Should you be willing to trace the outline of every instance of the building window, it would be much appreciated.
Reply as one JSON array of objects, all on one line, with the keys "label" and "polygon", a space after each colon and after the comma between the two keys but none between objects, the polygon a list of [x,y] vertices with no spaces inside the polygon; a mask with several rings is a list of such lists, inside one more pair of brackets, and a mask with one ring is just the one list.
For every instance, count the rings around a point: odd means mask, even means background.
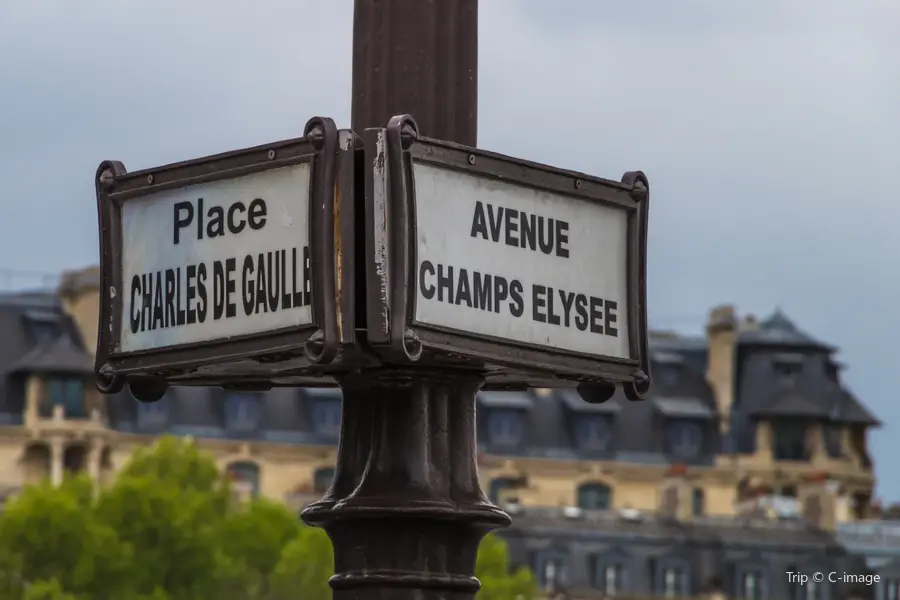
[{"label": "building window", "polygon": [[789,422],[782,422],[773,424],[774,442],[774,455],[777,460],[803,461],[808,460],[807,443],[807,428],[805,424]]},{"label": "building window", "polygon": [[65,417],[70,418],[82,418],[86,417],[86,412],[84,400],[84,389],[83,382],[78,379],[56,379],[48,381],[48,396],[52,407],[59,406],[63,407]]},{"label": "building window", "polygon": [[797,490],[796,486],[791,485],[787,485],[782,487],[780,491],[780,495],[789,498],[797,498]]},{"label": "building window", "polygon": [[577,504],[581,509],[596,510],[604,510],[611,508],[611,499],[612,493],[609,487],[600,483],[589,483],[580,486],[577,491]]},{"label": "building window", "polygon": [[492,444],[507,446],[514,446],[519,444],[521,440],[523,432],[523,414],[513,411],[494,410],[488,416],[488,432],[490,440]]},{"label": "building window", "polygon": [[840,425],[836,424],[825,424],[823,427],[823,443],[826,451],[831,458],[843,458],[842,439],[842,431]]},{"label": "building window", "polygon": [[576,438],[580,448],[586,451],[601,452],[608,449],[612,438],[612,428],[608,418],[601,416],[578,417],[578,419],[575,424],[575,430]]},{"label": "building window", "polygon": [[702,424],[691,421],[677,420],[669,423],[667,427],[667,439],[668,451],[677,458],[684,460],[693,460],[699,455],[702,447]]},{"label": "building window", "polygon": [[811,579],[801,588],[801,598],[804,600],[824,600],[824,583],[816,582]]},{"label": "building window", "polygon": [[136,402],[137,406],[137,414],[138,426],[142,429],[161,429],[165,427],[167,423],[169,404],[168,400],[170,396],[166,395],[158,401],[152,403]]},{"label": "building window", "polygon": [[226,471],[234,486],[241,492],[246,492],[250,497],[254,498],[258,496],[259,490],[259,481],[260,477],[259,468],[255,463],[247,462],[236,462],[230,464]]},{"label": "building window", "polygon": [[335,468],[318,468],[313,475],[313,479],[314,491],[317,493],[325,493],[331,485],[335,472]]},{"label": "building window", "polygon": [[678,382],[680,373],[678,368],[672,365],[662,365],[664,366],[659,366],[653,369],[653,374],[654,378],[664,385],[670,387],[676,385]]},{"label": "building window", "polygon": [[687,595],[687,579],[685,570],[683,568],[674,566],[668,566],[661,570],[660,584],[658,592],[667,598]]},{"label": "building window", "polygon": [[242,393],[231,393],[228,397],[226,403],[226,413],[228,429],[235,432],[249,432],[257,429],[259,420],[259,398],[256,394]]},{"label": "building window", "polygon": [[313,406],[312,412],[314,425],[318,433],[329,436],[336,436],[340,433],[341,417],[341,404],[337,401],[318,401]]},{"label": "building window", "polygon": [[900,580],[896,579],[883,579],[881,585],[882,590],[881,595],[882,600],[900,600]]},{"label": "building window", "polygon": [[701,488],[694,488],[692,494],[692,511],[694,516],[700,516],[704,514],[705,510],[705,491]]},{"label": "building window", "polygon": [[765,591],[763,578],[761,572],[757,570],[745,570],[741,572],[737,582],[738,586],[736,595],[743,600],[764,600]]},{"label": "building window", "polygon": [[599,561],[594,576],[594,588],[609,596],[613,596],[622,592],[626,591],[625,570],[623,562],[615,561],[616,562]]},{"label": "building window", "polygon": [[504,492],[508,490],[513,490],[519,487],[521,482],[514,479],[501,477],[499,478],[492,479],[489,484],[489,499],[496,504],[503,500]]},{"label": "building window", "polygon": [[775,372],[780,376],[785,377],[792,377],[798,375],[802,369],[802,363],[798,361],[785,361],[783,362],[775,362],[774,365]]},{"label": "building window", "polygon": [[564,558],[557,556],[551,557],[542,557],[539,572],[540,584],[543,589],[548,591],[557,589],[565,585],[566,577],[566,566]]}]

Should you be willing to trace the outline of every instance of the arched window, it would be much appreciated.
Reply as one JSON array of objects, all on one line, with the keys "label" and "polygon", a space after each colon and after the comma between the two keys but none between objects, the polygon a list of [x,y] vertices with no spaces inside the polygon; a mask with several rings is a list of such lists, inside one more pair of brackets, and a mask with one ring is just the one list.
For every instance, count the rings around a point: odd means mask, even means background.
[{"label": "arched window", "polygon": [[577,491],[577,506],[583,509],[594,510],[610,509],[611,505],[612,492],[611,488],[601,483],[594,482],[581,485]]},{"label": "arched window", "polygon": [[318,493],[325,493],[331,485],[335,472],[334,468],[324,467],[326,468],[320,468],[315,471],[313,477],[314,490]]},{"label": "arched window", "polygon": [[489,499],[496,504],[502,500],[503,492],[506,490],[511,490],[519,487],[519,482],[515,479],[504,477],[500,477],[491,480],[489,484]]},{"label": "arched window", "polygon": [[260,474],[258,465],[251,462],[234,462],[229,465],[226,471],[235,486],[241,488],[241,491],[248,492],[251,497],[257,497],[259,492],[259,484]]}]

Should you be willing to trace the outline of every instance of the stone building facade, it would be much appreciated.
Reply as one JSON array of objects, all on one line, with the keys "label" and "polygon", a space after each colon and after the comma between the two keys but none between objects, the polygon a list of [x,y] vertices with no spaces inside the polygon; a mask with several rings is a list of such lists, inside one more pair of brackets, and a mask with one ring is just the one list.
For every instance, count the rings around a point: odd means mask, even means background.
[{"label": "stone building facade", "polygon": [[[587,404],[569,390],[479,394],[479,464],[484,487],[493,500],[521,514],[509,535],[519,557],[543,573],[540,544],[555,548],[574,533],[614,540],[619,521],[607,515],[642,514],[640,525],[627,525],[637,537],[672,536],[672,527],[685,529],[682,539],[714,549],[735,531],[763,531],[760,517],[746,530],[747,505],[770,519],[798,519],[818,532],[867,517],[874,481],[866,434],[878,422],[842,383],[834,348],[801,331],[780,311],[760,323],[751,318],[739,319],[732,307],[713,309],[704,338],[656,333],[651,342],[654,385],[647,402],[633,403],[618,395],[605,404]],[[206,388],[175,388],[156,405],[138,404],[126,393],[104,399],[92,386],[92,350],[96,344],[99,286],[96,268],[67,274],[57,291],[0,295],[0,367],[5,383],[0,389],[0,493],[8,493],[46,476],[58,482],[66,471],[87,471],[101,482],[111,477],[134,449],[165,433],[192,436],[233,476],[242,494],[262,494],[299,506],[322,493],[330,482],[340,424],[340,393],[334,390],[284,389],[261,394]],[[558,567],[568,585],[596,589],[597,575],[582,559]],[[708,583],[707,575],[727,563],[720,551],[709,551],[722,560],[691,568],[690,585],[677,588],[695,594]],[[555,511],[560,514],[603,515],[584,519],[578,532],[570,531],[577,519],[538,520]],[[551,527],[560,523],[560,538],[529,533]],[[744,549],[747,560],[763,560],[764,550]],[[775,580],[763,578],[755,589],[778,590]],[[623,542],[595,542],[599,544],[617,552]],[[798,529],[789,540],[809,539]],[[770,536],[783,528],[770,527]]]}]

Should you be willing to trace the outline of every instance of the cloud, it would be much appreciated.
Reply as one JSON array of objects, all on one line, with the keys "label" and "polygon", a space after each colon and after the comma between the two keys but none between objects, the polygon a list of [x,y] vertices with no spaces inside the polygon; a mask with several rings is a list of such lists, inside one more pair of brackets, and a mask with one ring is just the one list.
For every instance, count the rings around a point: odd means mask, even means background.
[{"label": "cloud", "polygon": [[[852,387],[889,424],[900,424],[900,409],[891,400],[894,339],[900,334],[898,205],[893,177],[900,160],[900,8],[887,0],[726,3],[713,0],[548,3],[540,0],[489,0],[480,4],[479,144],[486,148],[613,178],[635,168],[648,172],[652,191],[650,294],[652,314],[659,323],[670,317],[697,330],[708,306],[729,300],[755,312],[768,312],[778,303],[807,330],[843,348]],[[321,114],[349,123],[351,1],[270,0],[265,3],[84,0],[78,3],[0,2],[0,194],[3,198],[0,246],[8,267],[51,271],[96,261],[97,247],[92,175],[100,159],[114,158],[135,169],[297,135],[310,116]],[[887,434],[874,438],[879,457],[900,450]],[[884,493],[900,497],[900,483],[883,479]]]}]

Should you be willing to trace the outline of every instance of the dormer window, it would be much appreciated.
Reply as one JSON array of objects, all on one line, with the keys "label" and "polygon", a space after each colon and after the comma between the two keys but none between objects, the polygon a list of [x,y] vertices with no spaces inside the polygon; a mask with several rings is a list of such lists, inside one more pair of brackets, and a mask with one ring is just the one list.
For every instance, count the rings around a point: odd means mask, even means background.
[{"label": "dormer window", "polygon": [[226,419],[228,429],[235,432],[248,432],[256,430],[259,422],[259,398],[257,394],[249,393],[234,392],[228,395],[226,402]]},{"label": "dormer window", "polygon": [[655,367],[653,370],[653,378],[657,380],[662,384],[668,387],[674,386],[678,383],[679,377],[679,371],[676,365],[664,364]]},{"label": "dormer window", "polygon": [[701,424],[697,422],[688,420],[672,420],[667,425],[667,433],[666,437],[667,451],[675,457],[684,460],[692,460],[697,458],[702,449],[703,433],[703,429]]},{"label": "dormer window", "polygon": [[807,433],[807,428],[805,424],[798,422],[782,422],[773,424],[774,442],[773,452],[777,460],[802,461],[808,460]]},{"label": "dormer window", "polygon": [[83,383],[80,379],[68,378],[66,379],[52,379],[47,382],[47,395],[51,407],[62,406],[66,418],[85,418],[87,415],[84,400],[84,387]]},{"label": "dormer window", "polygon": [[590,416],[579,415],[575,423],[575,435],[578,445],[583,451],[592,452],[602,452],[608,450],[610,446],[612,438],[612,427],[609,416],[603,415],[588,415]]},{"label": "dormer window", "polygon": [[794,377],[802,372],[803,360],[803,356],[798,354],[786,354],[776,355],[773,360],[773,368],[776,374],[781,377]]},{"label": "dormer window", "polygon": [[313,405],[312,412],[313,421],[316,431],[320,434],[330,436],[336,436],[340,433],[341,419],[341,405],[340,401],[326,400],[322,400],[317,402]]},{"label": "dormer window", "polygon": [[524,431],[524,417],[520,412],[511,410],[503,410],[495,409],[488,414],[488,433],[491,444],[503,446],[514,446],[520,444]]}]

